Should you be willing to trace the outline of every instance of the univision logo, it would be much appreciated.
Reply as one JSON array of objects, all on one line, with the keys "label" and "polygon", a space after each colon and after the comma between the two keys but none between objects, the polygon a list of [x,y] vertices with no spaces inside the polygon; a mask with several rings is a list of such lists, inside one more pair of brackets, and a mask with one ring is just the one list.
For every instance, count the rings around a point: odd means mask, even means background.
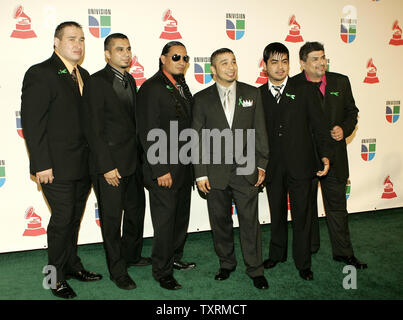
[{"label": "univision logo", "polygon": [[350,5],[348,5],[343,8],[343,13],[348,15],[341,19],[341,29],[340,34],[342,41],[346,43],[350,43],[354,41],[356,37],[357,21],[357,10],[354,6]]},{"label": "univision logo", "polygon": [[100,219],[98,205],[97,203],[94,204],[95,210],[95,220],[96,224],[100,227]]},{"label": "univision logo", "polygon": [[21,112],[19,111],[17,111],[15,112],[16,116],[16,126],[18,135],[22,138],[24,138],[22,126],[21,121]]},{"label": "univision logo", "polygon": [[349,179],[347,180],[346,189],[346,201],[349,197],[351,192],[351,183]]},{"label": "univision logo", "polygon": [[238,40],[242,38],[244,36],[245,32],[245,14],[237,14],[227,13],[226,16],[226,32],[228,37],[233,40]]},{"label": "univision logo", "polygon": [[213,78],[213,76],[211,72],[211,66],[210,57],[195,57],[194,60],[194,71],[195,79],[201,84],[206,84],[210,82]]},{"label": "univision logo", "polygon": [[362,141],[361,152],[361,156],[364,161],[371,161],[375,157],[376,149],[376,139],[363,139]]},{"label": "univision logo", "polygon": [[2,187],[5,183],[6,179],[5,168],[5,160],[0,160],[0,187]]},{"label": "univision logo", "polygon": [[386,101],[386,112],[385,117],[386,115],[386,120],[390,123],[396,123],[400,116],[400,101]]},{"label": "univision logo", "polygon": [[103,38],[109,35],[109,34],[111,30],[111,9],[88,9],[89,26],[89,30],[92,35],[97,38]]}]

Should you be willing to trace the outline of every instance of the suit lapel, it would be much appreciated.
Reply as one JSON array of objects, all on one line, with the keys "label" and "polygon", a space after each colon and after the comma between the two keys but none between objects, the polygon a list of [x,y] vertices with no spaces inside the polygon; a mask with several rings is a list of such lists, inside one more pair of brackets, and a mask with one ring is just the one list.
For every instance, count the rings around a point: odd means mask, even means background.
[{"label": "suit lapel", "polygon": [[74,81],[71,76],[67,68],[62,61],[57,55],[56,53],[53,53],[52,58],[52,63],[55,68],[55,70],[58,74],[59,78],[67,85],[67,87],[71,88],[70,92],[74,95],[75,98],[79,99],[82,97],[81,96],[78,85]]},{"label": "suit lapel", "polygon": [[335,78],[330,74],[326,72],[326,83],[325,94],[323,98],[322,108],[325,113],[325,114],[329,116],[329,119],[334,119],[337,111],[337,108],[333,107],[333,100],[336,99],[340,99],[340,97],[333,97],[331,96],[331,92],[337,92],[338,88],[337,87],[337,82]]}]

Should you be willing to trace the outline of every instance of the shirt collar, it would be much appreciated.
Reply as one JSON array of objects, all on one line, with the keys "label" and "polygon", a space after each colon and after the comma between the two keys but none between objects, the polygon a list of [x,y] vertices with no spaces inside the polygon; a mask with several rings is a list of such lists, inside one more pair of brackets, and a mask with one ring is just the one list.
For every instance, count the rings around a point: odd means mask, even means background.
[{"label": "shirt collar", "polygon": [[229,87],[225,87],[220,84],[217,81],[216,83],[218,90],[223,96],[227,90],[231,90],[231,92],[234,92],[234,90],[236,87],[236,81],[234,81]]},{"label": "shirt collar", "polygon": [[125,76],[125,72],[123,73],[119,70],[108,63],[108,67],[109,66],[111,70],[115,75],[118,79],[123,80]]},{"label": "shirt collar", "polygon": [[[321,78],[321,79],[320,81],[326,85],[327,81],[326,83],[326,72]],[[307,73],[304,71],[305,76],[306,78],[309,82],[313,82],[312,79],[311,81]]]},{"label": "shirt collar", "polygon": [[[282,84],[280,84],[280,86],[283,85],[282,89],[280,90],[284,90],[284,89],[286,85],[288,80],[288,75],[284,80]],[[268,84],[269,90],[271,90],[273,86],[277,86],[278,85],[274,85],[270,80],[268,80]]]},{"label": "shirt collar", "polygon": [[57,56],[61,59],[63,63],[66,67],[71,75],[72,71],[73,73],[74,68],[76,68],[78,72],[77,64],[74,65],[72,64],[64,58],[55,50],[56,51],[54,51]]},{"label": "shirt collar", "polygon": [[173,85],[176,85],[177,82],[170,73],[166,72],[162,67],[162,71],[169,80]]}]

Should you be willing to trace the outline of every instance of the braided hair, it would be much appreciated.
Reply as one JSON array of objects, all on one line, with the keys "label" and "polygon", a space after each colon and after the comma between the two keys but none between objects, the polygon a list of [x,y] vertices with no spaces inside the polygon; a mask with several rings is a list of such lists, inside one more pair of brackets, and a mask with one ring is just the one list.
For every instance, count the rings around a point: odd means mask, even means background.
[{"label": "braided hair", "polygon": [[[191,108],[193,104],[193,97],[187,84],[185,78],[183,74],[178,74],[176,75],[172,75],[175,80],[182,86],[185,97],[186,103],[188,103]],[[175,101],[176,115],[177,119],[182,114],[187,116],[186,112],[183,110],[182,106],[173,92],[173,90],[170,90],[171,95]],[[171,41],[164,46],[162,50],[161,55],[165,55],[169,52],[171,47],[176,46],[180,46],[185,47],[181,42],[177,41]],[[171,87],[172,83],[170,81],[163,72],[161,72],[166,87]],[[162,67],[163,65],[161,59],[159,59],[159,69],[162,71]]]}]

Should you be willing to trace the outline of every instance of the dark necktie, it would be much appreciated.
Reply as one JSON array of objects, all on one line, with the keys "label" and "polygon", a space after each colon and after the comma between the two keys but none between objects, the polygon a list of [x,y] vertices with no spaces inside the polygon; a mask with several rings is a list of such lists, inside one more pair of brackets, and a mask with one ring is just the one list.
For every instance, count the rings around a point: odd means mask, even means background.
[{"label": "dark necktie", "polygon": [[273,88],[276,92],[275,99],[278,104],[281,97],[281,90],[283,86],[283,84],[279,86],[273,86]]},{"label": "dark necktie", "polygon": [[128,87],[128,79],[125,73],[124,75],[121,81],[122,81],[122,84],[125,89]]},{"label": "dark necktie", "polygon": [[71,74],[71,76],[80,94],[81,94],[81,93],[78,80],[77,75],[77,70],[78,69],[74,68]]}]

